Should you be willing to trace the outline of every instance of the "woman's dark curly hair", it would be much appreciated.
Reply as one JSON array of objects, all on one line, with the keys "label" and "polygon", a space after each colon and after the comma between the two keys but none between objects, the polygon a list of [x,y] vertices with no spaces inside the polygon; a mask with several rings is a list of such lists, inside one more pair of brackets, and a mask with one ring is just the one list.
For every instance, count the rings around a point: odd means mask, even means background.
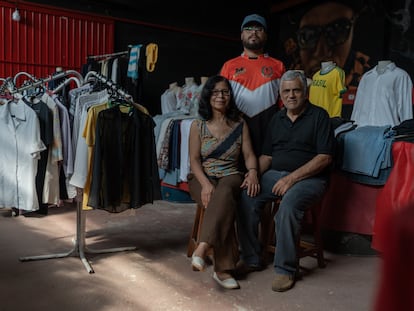
[{"label": "woman's dark curly hair", "polygon": [[201,92],[199,105],[199,109],[198,111],[200,116],[205,120],[210,120],[212,117],[212,108],[210,102],[210,100],[213,94],[213,91],[217,83],[221,82],[225,82],[227,86],[230,91],[230,101],[227,110],[225,114],[229,120],[236,121],[240,120],[241,114],[236,105],[235,102],[231,86],[228,80],[224,77],[220,75],[210,76],[206,82]]}]

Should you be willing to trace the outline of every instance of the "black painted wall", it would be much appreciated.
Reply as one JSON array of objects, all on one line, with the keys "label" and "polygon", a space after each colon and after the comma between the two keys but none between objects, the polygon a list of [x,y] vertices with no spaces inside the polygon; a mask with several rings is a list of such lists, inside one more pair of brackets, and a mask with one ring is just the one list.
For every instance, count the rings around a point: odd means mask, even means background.
[{"label": "black painted wall", "polygon": [[[240,1],[232,0],[226,4],[230,9],[223,7],[224,2],[217,0],[199,2],[189,1],[177,1],[173,2],[138,0],[106,1],[90,0],[86,1],[39,0],[35,2],[89,12],[115,18],[115,52],[126,50],[130,44],[147,44],[151,42],[159,44],[159,56],[154,72],[143,71],[138,87],[129,86],[127,91],[133,95],[138,102],[147,107],[152,115],[160,113],[160,97],[170,83],[184,84],[185,77],[194,77],[198,82],[200,76],[207,76],[217,73],[224,61],[241,53],[240,32],[239,25],[245,15],[255,12],[266,16],[269,24],[269,35],[268,50],[272,56],[284,60],[283,41],[288,23],[283,17],[289,10],[271,14],[269,8],[269,4],[280,2],[276,0],[256,1]],[[365,14],[358,19],[354,36],[354,47],[369,55],[374,66],[378,60],[390,59],[410,74],[414,79],[414,29],[412,23],[413,18],[404,19],[404,13],[408,12],[409,17],[413,17],[414,5],[410,0],[371,0]],[[409,22],[402,27],[404,21]]]},{"label": "black painted wall", "polygon": [[121,22],[116,22],[115,31],[115,50],[120,51],[127,49],[128,45],[155,43],[158,45],[158,59],[153,72],[149,72],[142,68],[141,72],[142,76],[139,80],[138,90],[131,88],[127,91],[134,96],[137,101],[148,109],[152,115],[160,113],[160,98],[162,93],[168,88],[170,83],[175,82],[183,86],[185,77],[194,77],[198,83],[201,76],[209,76],[218,73],[224,61],[241,53],[241,44],[238,36],[225,38],[181,32],[172,30],[156,28]]},{"label": "black painted wall", "polygon": [[128,45],[155,43],[159,46],[158,60],[152,73],[142,70],[137,86],[128,80],[123,85],[126,91],[149,110],[152,115],[160,113],[160,97],[173,81],[183,86],[185,77],[194,77],[198,83],[201,76],[208,76],[218,73],[225,60],[239,55],[242,51],[240,40],[240,25],[244,16],[253,13],[261,14],[269,18],[269,0],[246,1],[230,0],[225,3],[221,0],[197,1],[184,0],[180,1],[130,0],[115,1],[111,0],[89,0],[85,1],[75,0],[70,1],[58,0],[35,0],[31,2],[86,12],[114,18],[115,22],[115,52],[128,50]]}]

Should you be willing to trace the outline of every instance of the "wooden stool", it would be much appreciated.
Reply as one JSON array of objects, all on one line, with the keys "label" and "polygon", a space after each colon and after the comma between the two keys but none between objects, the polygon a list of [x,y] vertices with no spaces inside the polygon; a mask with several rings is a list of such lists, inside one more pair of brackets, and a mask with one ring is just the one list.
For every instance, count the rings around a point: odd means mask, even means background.
[{"label": "wooden stool", "polygon": [[[191,257],[194,251],[197,247],[199,243],[199,239],[201,228],[203,221],[205,210],[203,207],[197,204],[197,208],[191,233],[187,248],[187,257]],[[211,247],[207,250],[206,254],[207,258],[206,259],[210,260],[210,263],[214,262],[213,261],[213,248]]]},{"label": "wooden stool", "polygon": [[[306,241],[302,238],[298,240],[297,251],[298,257],[302,258],[307,256],[311,256],[317,259],[319,268],[323,268],[326,266],[324,258],[323,247],[319,217],[320,201],[311,207],[305,214],[302,224],[301,236],[305,233],[310,233],[313,237],[313,242]],[[268,258],[270,253],[274,255],[276,250],[275,243],[275,223],[274,218],[278,210],[280,202],[280,199],[276,199],[272,204],[267,204],[264,208],[262,216],[262,235],[261,237],[263,245],[263,258]]]},{"label": "wooden stool", "polygon": [[197,204],[197,208],[192,229],[189,240],[187,250],[187,257],[191,257],[199,242],[199,237],[201,229],[201,225],[203,221],[205,209],[201,206]]}]

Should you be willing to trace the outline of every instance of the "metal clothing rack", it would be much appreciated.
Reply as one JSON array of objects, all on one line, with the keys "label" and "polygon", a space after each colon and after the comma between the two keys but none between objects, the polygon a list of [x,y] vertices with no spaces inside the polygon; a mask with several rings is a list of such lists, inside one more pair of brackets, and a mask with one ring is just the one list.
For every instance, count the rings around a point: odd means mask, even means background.
[{"label": "metal clothing rack", "polygon": [[123,52],[118,52],[106,54],[98,55],[90,55],[86,57],[89,59],[94,59],[105,58],[119,56],[125,55],[129,54],[129,51],[121,51]]},{"label": "metal clothing rack", "polygon": [[[63,253],[50,254],[33,256],[21,257],[18,259],[23,262],[48,259],[63,258],[73,256],[79,256],[86,269],[91,274],[95,272],[84,254],[88,253],[95,254],[119,252],[125,251],[136,250],[136,247],[124,247],[96,250],[87,248],[85,238],[86,217],[81,204],[81,199],[77,198],[76,225],[76,235],[74,239],[74,247],[70,251]],[[27,89],[39,86],[43,83],[56,79],[64,78],[69,75],[73,75],[77,76],[77,79],[73,79],[69,78],[68,80],[80,81],[84,81],[81,75],[76,71],[70,70],[55,74],[52,76],[44,79],[40,79],[30,85],[14,89],[13,92],[20,92]],[[95,73],[98,77],[96,78],[101,79],[101,76]],[[65,84],[63,82],[60,86]],[[126,95],[126,93],[122,91]]]},{"label": "metal clothing rack", "polygon": [[86,74],[85,78],[85,82],[89,82],[90,78],[92,77],[107,85],[107,86],[111,91],[116,93],[121,96],[127,101],[132,102],[133,100],[132,96],[124,91],[115,83],[111,80],[104,76],[94,71],[90,71]]},{"label": "metal clothing rack", "polygon": [[83,211],[81,202],[78,199],[77,203],[76,224],[76,235],[74,239],[74,245],[73,249],[67,252],[63,253],[59,253],[43,255],[32,256],[24,257],[20,257],[19,260],[23,262],[30,261],[50,259],[70,257],[71,256],[79,256],[86,269],[90,274],[94,273],[93,269],[86,257],[85,253],[96,254],[109,253],[136,250],[137,248],[132,246],[130,247],[125,247],[113,248],[97,250],[91,249],[86,246],[85,237],[85,227],[86,221],[85,212]]},{"label": "metal clothing rack", "polygon": [[54,89],[50,92],[54,94],[60,91],[61,90],[72,81],[74,81],[76,83],[77,87],[80,87],[82,84],[78,78],[74,77],[70,77],[66,79]]},{"label": "metal clothing rack", "polygon": [[[13,79],[7,78],[5,83],[6,83],[10,93],[13,94],[18,93],[22,93],[23,91],[43,85],[50,81],[57,79],[65,78],[65,77],[73,75],[79,80],[80,84],[83,84],[84,79],[80,73],[74,70],[68,70],[66,71],[62,71],[51,75],[45,78],[38,79],[26,72],[20,72],[15,75]],[[26,84],[20,87],[16,87],[16,83],[17,79],[20,75],[25,75],[31,79],[31,81],[26,80]]]},{"label": "metal clothing rack", "polygon": [[38,80],[32,75],[26,72],[23,71],[18,73],[14,76],[13,81],[14,85],[17,85],[17,80],[19,76],[24,75],[30,78],[32,81],[37,82]]}]

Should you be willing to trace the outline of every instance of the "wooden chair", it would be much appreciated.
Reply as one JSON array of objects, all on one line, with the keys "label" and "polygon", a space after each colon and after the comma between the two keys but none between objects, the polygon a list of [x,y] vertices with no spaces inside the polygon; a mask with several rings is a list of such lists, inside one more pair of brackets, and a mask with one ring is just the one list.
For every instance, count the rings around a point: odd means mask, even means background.
[{"label": "wooden chair", "polygon": [[[320,202],[318,202],[309,209],[305,215],[302,225],[302,235],[309,232],[313,237],[313,241],[309,241],[304,239],[300,239],[297,246],[299,259],[310,255],[311,256],[317,259],[319,268],[323,268],[326,266],[324,257],[323,248],[319,218]],[[263,210],[262,219],[260,229],[260,237],[263,247],[262,259],[269,259],[269,253],[272,254],[272,259],[276,250],[275,245],[275,225],[274,218],[280,203],[280,198],[270,203],[266,204]],[[187,256],[191,257],[199,242],[199,237],[204,216],[205,209],[201,206],[197,204],[194,220],[187,248]],[[212,249],[207,253],[210,257],[212,254]]]},{"label": "wooden chair", "polygon": [[[200,233],[201,229],[201,226],[203,222],[205,210],[203,207],[197,204],[197,209],[195,215],[191,233],[187,248],[187,257],[191,257],[194,251],[197,247],[200,241],[199,240]],[[209,264],[213,263],[214,259],[214,255],[212,246],[207,250],[206,257],[207,263]]]},{"label": "wooden chair", "polygon": [[190,237],[187,248],[187,257],[191,257],[199,242],[199,237],[201,229],[201,225],[203,221],[205,209],[201,206],[197,204],[197,207]]},{"label": "wooden chair", "polygon": [[[319,268],[323,268],[326,266],[324,257],[320,223],[319,221],[320,201],[311,207],[306,213],[302,223],[301,238],[298,242],[297,248],[297,252],[299,259],[307,256],[311,256],[317,259]],[[262,255],[264,259],[269,259],[269,253],[272,254],[272,259],[276,250],[275,243],[275,223],[274,218],[280,205],[280,199],[276,199],[272,203],[265,206],[262,214],[261,237],[263,248],[263,253]],[[310,234],[313,238],[311,242],[302,238],[306,233]]]}]

